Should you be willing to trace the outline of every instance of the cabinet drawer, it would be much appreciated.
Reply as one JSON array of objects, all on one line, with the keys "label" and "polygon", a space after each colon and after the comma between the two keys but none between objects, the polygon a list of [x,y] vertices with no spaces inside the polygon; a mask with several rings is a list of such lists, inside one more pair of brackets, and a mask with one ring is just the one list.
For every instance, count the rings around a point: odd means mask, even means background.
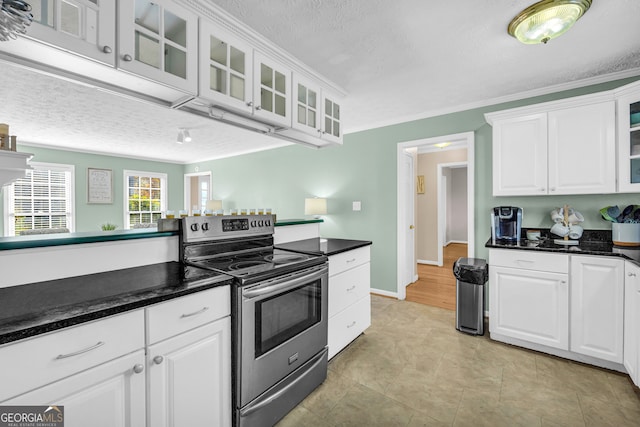
[{"label": "cabinet drawer", "polygon": [[333,316],[370,293],[370,263],[366,263],[359,266],[341,273],[333,276],[329,279],[328,302],[329,317]]},{"label": "cabinet drawer", "polygon": [[371,310],[370,295],[367,295],[356,303],[348,307],[328,320],[328,340],[329,352],[328,357],[331,358],[356,338],[370,326],[371,322]]},{"label": "cabinet drawer", "polygon": [[329,276],[332,276],[370,261],[370,246],[366,246],[360,248],[334,255],[329,257]]},{"label": "cabinet drawer", "polygon": [[490,266],[497,266],[506,267],[529,270],[534,270],[559,273],[568,273],[569,266],[568,259],[568,255],[560,254],[544,253],[522,250],[497,250],[491,249],[489,256],[489,262]]},{"label": "cabinet drawer", "polygon": [[0,348],[0,358],[3,362],[4,370],[0,397],[1,401],[106,362],[144,347],[144,320],[143,309],[123,314],[39,336],[31,339],[10,344]]},{"label": "cabinet drawer", "polygon": [[196,293],[169,301],[147,308],[147,332],[148,344],[155,343],[226,316],[230,315],[230,287],[227,285]]}]

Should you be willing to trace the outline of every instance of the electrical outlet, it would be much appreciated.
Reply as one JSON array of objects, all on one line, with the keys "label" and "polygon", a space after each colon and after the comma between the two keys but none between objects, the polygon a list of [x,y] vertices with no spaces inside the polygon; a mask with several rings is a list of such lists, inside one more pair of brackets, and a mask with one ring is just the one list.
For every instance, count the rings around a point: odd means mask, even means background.
[{"label": "electrical outlet", "polygon": [[361,211],[361,202],[359,201],[353,201],[352,205],[353,207],[353,211]]}]

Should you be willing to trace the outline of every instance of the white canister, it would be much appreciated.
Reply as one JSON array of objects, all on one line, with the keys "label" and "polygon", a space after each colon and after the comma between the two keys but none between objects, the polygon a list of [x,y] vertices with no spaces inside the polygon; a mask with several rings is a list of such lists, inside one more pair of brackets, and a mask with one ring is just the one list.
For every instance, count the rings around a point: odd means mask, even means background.
[{"label": "white canister", "polygon": [[614,245],[621,246],[640,246],[640,223],[612,223],[612,241]]}]

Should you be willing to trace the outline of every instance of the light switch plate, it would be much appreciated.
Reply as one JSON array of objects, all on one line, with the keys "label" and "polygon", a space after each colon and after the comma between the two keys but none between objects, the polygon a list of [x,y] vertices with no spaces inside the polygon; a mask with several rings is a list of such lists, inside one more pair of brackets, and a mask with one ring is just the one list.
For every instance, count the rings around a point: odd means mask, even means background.
[{"label": "light switch plate", "polygon": [[353,207],[353,211],[361,211],[361,202],[359,201],[353,201],[352,205]]}]

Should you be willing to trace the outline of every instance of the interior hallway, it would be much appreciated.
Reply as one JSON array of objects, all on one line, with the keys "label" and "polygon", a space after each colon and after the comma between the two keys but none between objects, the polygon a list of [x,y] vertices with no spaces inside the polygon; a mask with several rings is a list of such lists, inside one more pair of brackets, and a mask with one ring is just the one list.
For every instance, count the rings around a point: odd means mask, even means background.
[{"label": "interior hallway", "polygon": [[423,264],[418,264],[417,268],[419,279],[406,288],[406,300],[436,307],[444,308],[450,310],[455,310],[456,304],[456,282],[452,270],[454,262],[459,258],[467,256],[467,244],[457,243],[452,243],[443,248],[443,267]]},{"label": "interior hallway", "polygon": [[488,336],[474,336],[461,333],[455,329],[455,311],[372,295],[372,326],[330,362],[327,380],[279,423],[278,427],[365,426],[488,426],[495,427],[506,426],[637,427],[640,419],[640,394],[627,375],[590,366],[492,341]]}]

